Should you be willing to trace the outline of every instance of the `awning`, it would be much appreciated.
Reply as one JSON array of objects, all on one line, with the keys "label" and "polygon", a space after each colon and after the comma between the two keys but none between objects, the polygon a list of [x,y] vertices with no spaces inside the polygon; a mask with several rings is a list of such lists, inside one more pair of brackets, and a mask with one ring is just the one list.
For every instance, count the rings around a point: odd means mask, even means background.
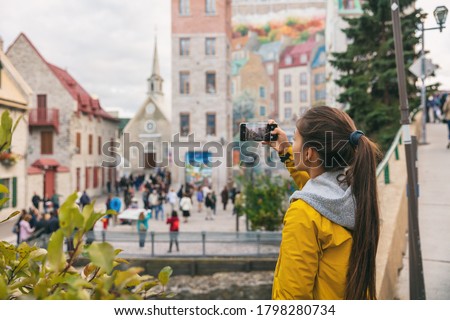
[{"label": "awning", "polygon": [[59,167],[60,165],[60,164],[57,160],[46,158],[48,159],[44,159],[42,158],[40,159],[39,159],[32,164],[33,167],[43,168],[50,167]]}]

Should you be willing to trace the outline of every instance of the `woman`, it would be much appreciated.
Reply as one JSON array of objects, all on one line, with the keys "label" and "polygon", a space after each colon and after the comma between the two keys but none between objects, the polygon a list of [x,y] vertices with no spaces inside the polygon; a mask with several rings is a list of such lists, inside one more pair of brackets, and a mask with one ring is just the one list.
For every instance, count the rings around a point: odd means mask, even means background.
[{"label": "woman", "polygon": [[171,218],[167,218],[166,224],[170,224],[170,230],[169,228],[170,234],[170,243],[168,253],[172,253],[172,247],[173,243],[175,243],[177,251],[179,251],[178,237],[179,231],[179,219],[176,211],[174,209],[172,212]]},{"label": "woman", "polygon": [[443,106],[443,115],[444,119],[447,124],[448,128],[448,140],[447,149],[450,149],[450,96],[447,96],[446,101]]},{"label": "woman", "polygon": [[151,211],[149,211],[146,216],[143,211],[139,213],[139,218],[137,222],[137,230],[139,234],[139,245],[141,248],[144,247],[145,243],[146,236],[148,228],[148,221],[151,217]]},{"label": "woman", "polygon": [[190,217],[190,210],[192,210],[192,201],[185,192],[180,202],[180,208],[181,208],[184,219],[184,223],[187,223],[188,221],[188,217]]},{"label": "woman", "polygon": [[376,162],[379,151],[376,145],[360,131],[357,130],[351,118],[345,113],[334,108],[324,107],[314,107],[307,112],[297,121],[293,147],[289,145],[285,132],[278,128],[271,132],[278,135],[277,141],[270,143],[279,153],[299,189],[290,198],[290,206],[284,217],[284,225],[279,256],[275,272],[272,295],[272,299],[376,299],[376,278],[375,259],[379,236],[379,214],[376,178]]},{"label": "woman", "polygon": [[29,213],[26,213],[19,223],[20,232],[19,236],[20,238],[20,242],[23,242],[27,240],[31,235],[34,231],[35,229],[30,226],[30,223],[29,223],[32,217]]}]

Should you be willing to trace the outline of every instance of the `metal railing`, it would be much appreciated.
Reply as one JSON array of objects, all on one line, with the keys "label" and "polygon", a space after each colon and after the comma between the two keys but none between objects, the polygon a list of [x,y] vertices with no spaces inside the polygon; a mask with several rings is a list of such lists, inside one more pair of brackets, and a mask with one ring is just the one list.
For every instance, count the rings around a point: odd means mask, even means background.
[{"label": "metal railing", "polygon": [[401,129],[399,129],[389,149],[385,155],[381,163],[377,166],[376,175],[378,178],[383,171],[384,171],[384,178],[385,184],[389,184],[390,183],[390,179],[389,162],[392,156],[395,154],[395,159],[399,161],[399,147],[402,143],[401,137],[402,133]]},{"label": "metal railing", "polygon": [[[181,254],[191,256],[238,256],[243,255],[247,256],[252,255],[260,256],[277,255],[281,241],[281,232],[245,232],[241,233],[235,232],[203,232],[180,232],[178,235],[178,242],[183,249]],[[95,241],[104,241],[109,242],[117,246],[133,243],[133,248],[137,248],[139,240],[139,232],[94,231],[94,235]],[[145,243],[150,246],[150,256],[160,256],[170,241],[170,233],[166,232],[152,232],[147,232]],[[164,247],[159,246],[164,243]]]}]

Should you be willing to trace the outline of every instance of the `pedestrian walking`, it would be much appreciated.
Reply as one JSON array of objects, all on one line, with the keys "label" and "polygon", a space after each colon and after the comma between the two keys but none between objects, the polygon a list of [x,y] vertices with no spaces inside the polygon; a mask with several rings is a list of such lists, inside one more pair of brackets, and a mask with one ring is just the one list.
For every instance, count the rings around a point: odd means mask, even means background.
[{"label": "pedestrian walking", "polygon": [[214,220],[213,216],[212,214],[214,209],[214,205],[212,197],[212,192],[208,193],[205,199],[206,215],[205,220]]},{"label": "pedestrian walking", "polygon": [[167,218],[166,224],[170,224],[169,233],[170,231],[170,243],[168,253],[172,253],[172,246],[174,242],[178,253],[179,249],[178,237],[179,231],[179,220],[178,216],[177,211],[173,210],[171,216],[171,218]]},{"label": "pedestrian walking", "polygon": [[39,210],[39,203],[43,201],[39,195],[38,196],[36,192],[34,192],[34,194],[32,198],[32,202],[35,209]]},{"label": "pedestrian walking", "polygon": [[177,193],[173,190],[175,189],[171,188],[167,196],[167,199],[171,207],[171,211],[175,210],[175,206],[177,201]]},{"label": "pedestrian walking", "polygon": [[443,113],[444,119],[447,124],[448,128],[448,140],[447,149],[450,149],[450,96],[447,96],[446,101],[444,104],[443,109]]},{"label": "pedestrian walking", "polygon": [[23,242],[27,240],[31,235],[34,231],[35,229],[31,227],[29,222],[31,219],[31,215],[28,213],[27,212],[21,220],[19,224],[20,229],[19,232],[20,233],[19,238],[20,242]]},{"label": "pedestrian walking", "polygon": [[204,194],[201,188],[202,187],[199,187],[196,193],[197,200],[198,204],[198,212],[199,214],[202,210],[202,204],[204,200]]},{"label": "pedestrian walking", "polygon": [[139,218],[137,222],[137,229],[139,236],[139,247],[143,248],[145,244],[146,237],[148,228],[148,222],[151,217],[151,211],[148,211],[146,216],[144,211],[143,211],[139,213]]},{"label": "pedestrian walking", "polygon": [[81,208],[83,209],[85,206],[91,203],[91,200],[86,191],[87,190],[85,190],[82,195],[80,199]]},{"label": "pedestrian walking", "polygon": [[184,223],[187,223],[190,216],[190,211],[191,211],[193,206],[191,198],[185,193],[184,193],[182,198],[180,202],[180,207],[182,211],[182,214],[184,219]]},{"label": "pedestrian walking", "polygon": [[[356,127],[353,121],[346,113],[335,108],[320,106],[308,110],[296,123],[293,146],[290,146],[286,133],[279,127],[271,132],[279,137],[270,144],[279,154],[296,183],[299,190],[294,192],[290,198],[290,205],[284,217],[284,224],[278,260],[274,275],[272,299],[328,299],[376,299],[376,270],[375,261],[379,236],[379,213],[376,171],[377,159],[380,153],[376,145],[360,131]],[[329,138],[329,131],[333,133],[333,142]]]},{"label": "pedestrian walking", "polygon": [[221,193],[221,198],[223,206],[223,210],[226,211],[226,207],[228,202],[229,196],[229,191],[227,187],[228,186],[225,186]]}]

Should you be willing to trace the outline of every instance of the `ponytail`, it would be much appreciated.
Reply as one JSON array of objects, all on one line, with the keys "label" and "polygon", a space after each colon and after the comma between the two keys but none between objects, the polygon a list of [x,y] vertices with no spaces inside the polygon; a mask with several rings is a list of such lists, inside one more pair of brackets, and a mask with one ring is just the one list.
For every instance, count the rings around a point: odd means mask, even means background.
[{"label": "ponytail", "polygon": [[353,243],[350,256],[347,274],[347,284],[345,292],[345,299],[354,300],[368,299],[372,300],[376,299],[376,256],[379,237],[379,212],[376,171],[377,159],[380,153],[378,147],[365,136],[361,136],[355,151],[354,160],[347,174],[349,180],[356,205],[355,220],[355,224],[353,234]]}]

